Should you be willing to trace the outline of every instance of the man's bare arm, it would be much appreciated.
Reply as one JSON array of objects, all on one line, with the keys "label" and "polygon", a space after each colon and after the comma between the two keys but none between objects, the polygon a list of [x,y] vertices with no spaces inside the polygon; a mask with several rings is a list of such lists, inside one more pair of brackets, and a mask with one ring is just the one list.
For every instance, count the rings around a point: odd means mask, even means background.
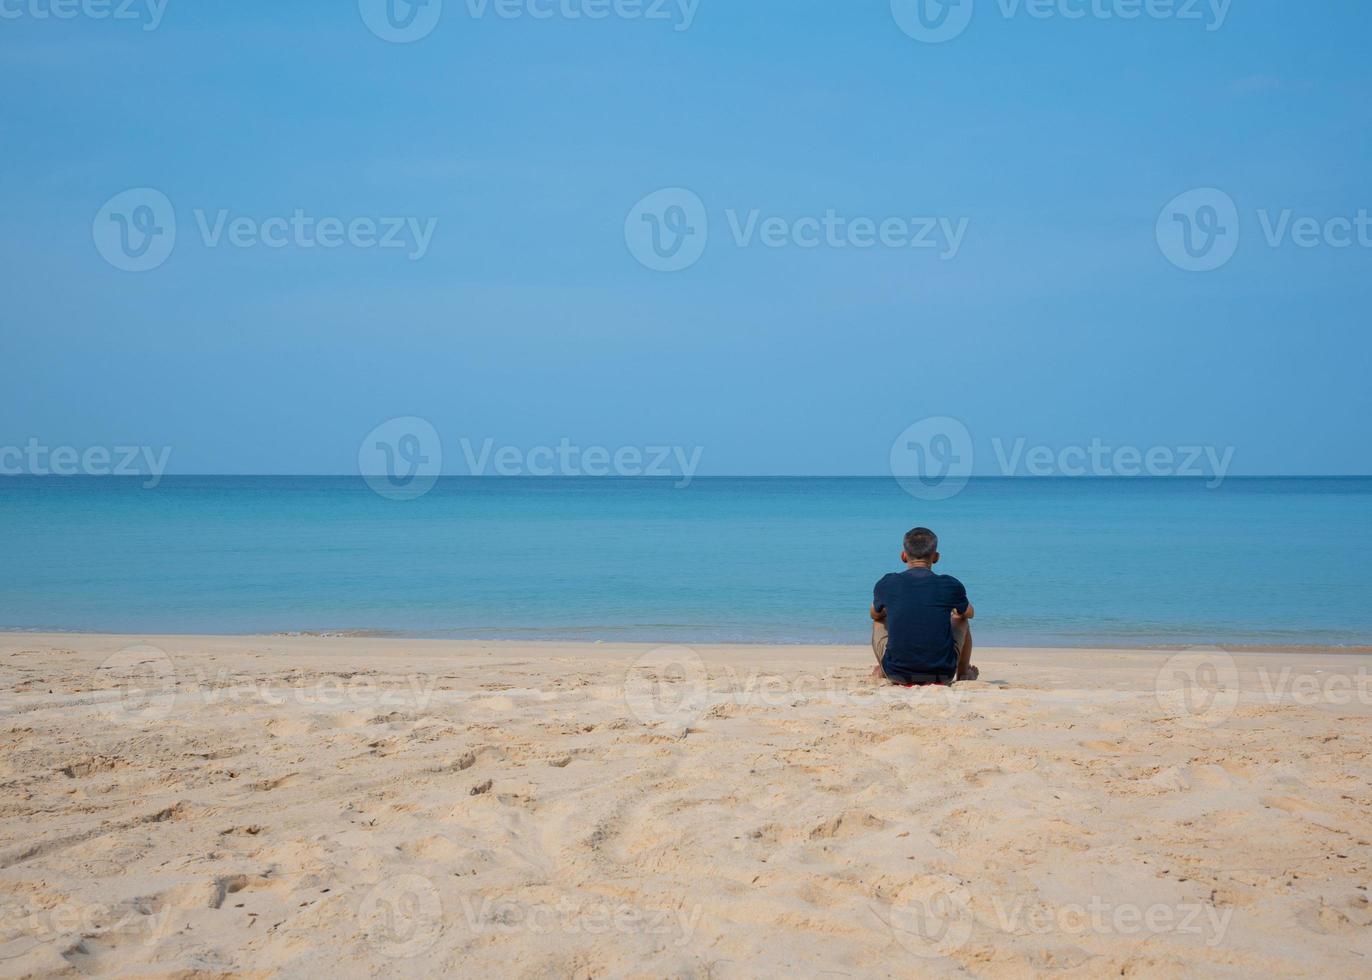
[{"label": "man's bare arm", "polygon": [[887,614],[885,609],[878,611],[873,605],[869,611],[871,619],[875,622],[886,622]]},{"label": "man's bare arm", "polygon": [[975,615],[975,609],[969,601],[966,609],[961,613],[954,609],[951,616],[952,622],[955,629],[961,626],[963,633],[958,651],[957,680],[976,680],[980,673],[971,663],[973,645],[970,624]]}]

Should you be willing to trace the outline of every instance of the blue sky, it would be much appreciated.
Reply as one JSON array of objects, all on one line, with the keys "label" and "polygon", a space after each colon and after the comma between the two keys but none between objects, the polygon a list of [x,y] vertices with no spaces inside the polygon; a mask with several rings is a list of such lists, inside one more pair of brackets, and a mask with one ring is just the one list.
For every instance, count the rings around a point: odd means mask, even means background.
[{"label": "blue sky", "polygon": [[[687,30],[675,0],[663,8],[673,19],[571,17],[587,0],[533,0],[552,17],[476,15],[468,0],[447,0],[430,34],[412,43],[389,43],[367,27],[356,3],[167,2],[159,20],[45,16],[52,0],[0,0],[0,215],[5,285],[0,300],[0,445],[171,445],[173,472],[351,473],[362,437],[385,418],[419,415],[441,432],[452,472],[462,472],[459,438],[512,445],[703,446],[700,474],[884,474],[895,436],[928,415],[962,419],[976,443],[978,471],[991,472],[990,439],[1043,445],[1233,446],[1233,473],[1369,473],[1370,246],[1337,247],[1323,223],[1372,210],[1372,73],[1366,54],[1372,11],[1360,0],[1305,4],[1234,0],[1220,25],[1192,19],[1005,15],[1010,0],[980,0],[960,37],[926,44],[902,31],[887,0],[700,0]],[[942,219],[966,229],[952,258],[934,248],[739,245],[730,226],[765,219]],[[313,219],[409,219],[433,230],[426,248],[234,246],[199,225],[296,214]],[[175,211],[176,247],[159,267],[138,273],[114,267],[94,245],[92,228],[111,197],[144,186],[163,193]],[[642,197],[680,187],[700,198],[709,226],[700,260],[677,272],[647,269],[626,246],[626,217]],[[1192,188],[1218,188],[1235,204],[1237,252],[1214,271],[1187,271],[1168,260],[1154,230],[1165,204]],[[1283,213],[1321,223],[1310,248],[1266,234]],[[1094,0],[1097,10],[1118,10],[1130,0]]]}]

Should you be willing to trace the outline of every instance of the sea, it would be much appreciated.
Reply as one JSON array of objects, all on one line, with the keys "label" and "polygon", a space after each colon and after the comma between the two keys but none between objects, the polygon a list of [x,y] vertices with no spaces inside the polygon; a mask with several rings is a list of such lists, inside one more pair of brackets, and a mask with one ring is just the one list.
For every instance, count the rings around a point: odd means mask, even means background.
[{"label": "sea", "polygon": [[962,579],[977,610],[974,629],[978,645],[1178,647],[1219,645],[1256,648],[1357,647],[1372,644],[1372,478],[1229,478],[1217,487],[1203,478],[974,478],[950,500],[920,501],[888,478],[698,478],[683,488],[676,479],[446,477],[412,500],[379,495],[360,477],[166,476],[152,489],[144,477],[18,477],[0,477],[0,629],[130,633],[319,633],[414,637],[706,643],[866,644],[873,583],[898,568],[902,534],[920,524],[940,535],[941,571]]}]

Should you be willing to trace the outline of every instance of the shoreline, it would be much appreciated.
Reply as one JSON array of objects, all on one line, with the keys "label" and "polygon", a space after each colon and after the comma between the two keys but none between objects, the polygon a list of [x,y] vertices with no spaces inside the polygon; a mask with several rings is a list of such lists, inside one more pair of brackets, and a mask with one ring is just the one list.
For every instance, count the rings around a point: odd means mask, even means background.
[{"label": "shoreline", "polygon": [[[758,651],[773,649],[866,649],[866,644],[855,640],[841,641],[715,640],[631,639],[604,640],[562,635],[530,637],[505,635],[477,636],[469,635],[447,636],[386,630],[357,629],[262,632],[179,632],[87,630],[79,629],[0,627],[0,639],[7,637],[166,638],[238,641],[306,639],[317,640],[363,640],[455,645],[490,644],[518,645],[532,647],[643,648],[647,647],[736,648]],[[1032,639],[1011,643],[977,641],[977,651],[1053,651],[1149,653],[1176,653],[1205,650],[1217,650],[1232,654],[1351,655],[1372,655],[1372,644],[1298,644],[1217,642],[1204,644],[1163,643],[1147,644],[1116,642],[1110,639],[1071,641]]]}]

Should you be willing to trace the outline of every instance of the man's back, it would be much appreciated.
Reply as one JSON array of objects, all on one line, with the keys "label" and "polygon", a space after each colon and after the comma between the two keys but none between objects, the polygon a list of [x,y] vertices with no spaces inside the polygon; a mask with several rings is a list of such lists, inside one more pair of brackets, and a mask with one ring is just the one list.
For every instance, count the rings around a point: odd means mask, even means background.
[{"label": "man's back", "polygon": [[873,607],[876,612],[884,614],[889,637],[882,666],[888,675],[941,674],[952,675],[957,671],[958,651],[951,620],[952,612],[965,613],[968,607],[967,591],[959,580],[951,576],[937,574],[925,567],[913,567],[902,572],[887,574],[875,585]]}]

